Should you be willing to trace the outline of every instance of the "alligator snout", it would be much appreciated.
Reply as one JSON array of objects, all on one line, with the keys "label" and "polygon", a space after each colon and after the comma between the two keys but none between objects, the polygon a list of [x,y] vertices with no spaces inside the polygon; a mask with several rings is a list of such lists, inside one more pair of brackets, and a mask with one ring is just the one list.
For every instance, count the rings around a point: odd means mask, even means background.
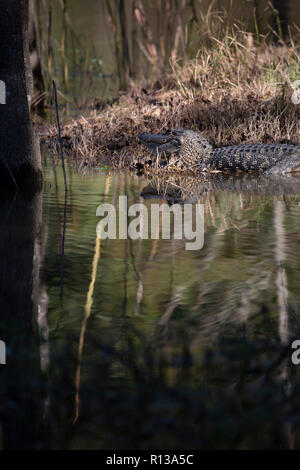
[{"label": "alligator snout", "polygon": [[168,142],[174,138],[170,135],[162,134],[153,134],[145,132],[142,133],[138,135],[138,137],[141,142],[146,144],[147,143],[151,143],[159,145],[159,144],[163,144]]},{"label": "alligator snout", "polygon": [[170,131],[168,131],[164,134],[153,134],[144,132],[138,135],[139,140],[154,154],[161,153],[168,155],[175,154],[173,153],[177,152],[181,144],[177,136]]}]

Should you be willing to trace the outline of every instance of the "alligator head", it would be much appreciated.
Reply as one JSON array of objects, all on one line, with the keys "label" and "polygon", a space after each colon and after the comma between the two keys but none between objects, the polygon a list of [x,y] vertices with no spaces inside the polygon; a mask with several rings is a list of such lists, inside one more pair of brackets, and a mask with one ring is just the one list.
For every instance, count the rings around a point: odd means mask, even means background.
[{"label": "alligator head", "polygon": [[205,138],[198,132],[179,128],[170,130],[163,134],[142,133],[138,136],[141,142],[151,151],[153,155],[162,155],[171,163],[175,163],[179,166],[189,167],[196,166],[201,169],[204,169],[205,165],[205,158],[207,158],[212,148]]}]

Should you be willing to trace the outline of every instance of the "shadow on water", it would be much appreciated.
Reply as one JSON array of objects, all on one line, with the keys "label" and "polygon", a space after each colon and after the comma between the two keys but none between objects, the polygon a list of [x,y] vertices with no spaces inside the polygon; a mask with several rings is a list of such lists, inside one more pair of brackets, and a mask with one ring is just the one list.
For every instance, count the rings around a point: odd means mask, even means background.
[{"label": "shadow on water", "polygon": [[[291,177],[267,181],[260,177],[233,178],[217,176],[205,181],[186,180],[181,186],[178,179],[148,179],[126,174],[94,173],[83,175],[70,170],[66,225],[63,303],[60,299],[61,242],[64,228],[64,191],[62,170],[45,160],[45,179],[44,192],[29,200],[14,195],[1,199],[1,308],[0,337],[7,345],[7,364],[1,366],[1,409],[2,448],[116,449],[299,448],[299,370],[291,361],[291,341],[300,337],[299,310],[300,263],[299,252],[300,179]],[[103,201],[118,205],[118,195],[127,195],[129,204],[142,202],[149,208],[158,196],[172,202],[192,199],[204,203],[205,229],[205,246],[197,252],[184,250],[184,240],[98,240],[96,234],[96,209]]]}]

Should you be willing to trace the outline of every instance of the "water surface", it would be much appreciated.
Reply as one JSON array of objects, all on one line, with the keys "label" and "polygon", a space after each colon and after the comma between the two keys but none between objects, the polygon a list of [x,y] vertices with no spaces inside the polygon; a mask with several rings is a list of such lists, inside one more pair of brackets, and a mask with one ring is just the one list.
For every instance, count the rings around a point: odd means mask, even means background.
[{"label": "water surface", "polygon": [[[33,298],[37,299],[38,310],[22,333],[23,343],[17,339],[19,325],[9,320],[11,331],[7,337],[18,346],[14,351],[8,343],[7,364],[1,367],[5,374],[1,383],[2,447],[9,448],[109,449],[299,448],[299,368],[291,363],[291,342],[300,337],[299,311],[300,263],[300,180],[284,178],[274,183],[257,178],[215,179],[186,184],[182,193],[172,180],[163,188],[157,180],[131,174],[115,174],[99,168],[85,174],[68,165],[68,191],[66,207],[61,168],[46,159],[42,206],[42,224],[34,243]],[[205,224],[204,247],[197,251],[185,250],[185,240],[99,240],[96,235],[97,207],[104,202],[118,204],[119,195],[128,195],[128,204],[143,203],[149,208],[152,203],[169,204],[181,199],[204,203]],[[0,331],[7,332],[3,316]],[[5,230],[5,216],[0,227]],[[63,236],[65,237],[63,259],[62,254]],[[18,350],[18,360],[12,356]]]}]

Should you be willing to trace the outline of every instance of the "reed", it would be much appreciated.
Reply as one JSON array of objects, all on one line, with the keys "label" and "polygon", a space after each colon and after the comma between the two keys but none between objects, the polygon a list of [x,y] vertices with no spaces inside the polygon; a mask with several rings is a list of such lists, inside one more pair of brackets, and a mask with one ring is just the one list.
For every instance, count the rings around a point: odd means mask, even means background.
[{"label": "reed", "polygon": [[[142,83],[147,78],[152,81],[158,80],[170,70],[170,57],[173,63],[179,57],[185,62],[197,55],[199,48],[212,49],[221,43],[226,47],[226,38],[232,42],[233,30],[251,33],[258,48],[265,39],[275,38],[276,45],[282,45],[286,40],[287,31],[286,20],[282,17],[283,13],[274,7],[272,3],[268,4],[267,13],[261,9],[259,2],[253,0],[253,14],[251,14],[251,3],[248,7],[250,13],[245,27],[235,19],[232,5],[228,5],[226,10],[219,7],[217,1],[207,2],[200,0],[103,0],[103,11],[106,22],[111,24],[110,38],[115,61],[114,74],[116,89],[126,91],[137,82]],[[79,36],[75,32],[68,10],[68,0],[36,0],[39,43],[42,59],[42,69],[47,91],[51,90],[52,80],[56,81],[58,89],[65,101],[71,101],[77,106],[86,104],[91,97],[82,96],[78,99],[78,82],[84,81],[84,88],[94,88],[96,96],[102,95],[104,90],[93,86],[103,71],[101,67],[95,68],[91,53],[90,38]],[[54,17],[60,25],[60,32],[54,31],[53,24]],[[72,75],[80,76],[76,79],[71,79]]]},{"label": "reed", "polygon": [[[67,0],[35,0],[35,4],[37,31],[37,38],[40,55],[42,73],[45,84],[45,88],[47,96],[47,105],[53,102],[52,86],[53,79],[57,84],[57,91],[62,99],[62,103],[70,102],[74,105],[79,106],[77,98],[78,87],[82,86],[81,79],[82,76],[89,77],[90,68],[92,59],[86,38],[79,37],[74,28],[68,10],[68,4]],[[54,17],[56,17],[56,21],[59,26],[58,31],[54,31]],[[71,75],[79,75],[77,82],[71,79]]]}]

